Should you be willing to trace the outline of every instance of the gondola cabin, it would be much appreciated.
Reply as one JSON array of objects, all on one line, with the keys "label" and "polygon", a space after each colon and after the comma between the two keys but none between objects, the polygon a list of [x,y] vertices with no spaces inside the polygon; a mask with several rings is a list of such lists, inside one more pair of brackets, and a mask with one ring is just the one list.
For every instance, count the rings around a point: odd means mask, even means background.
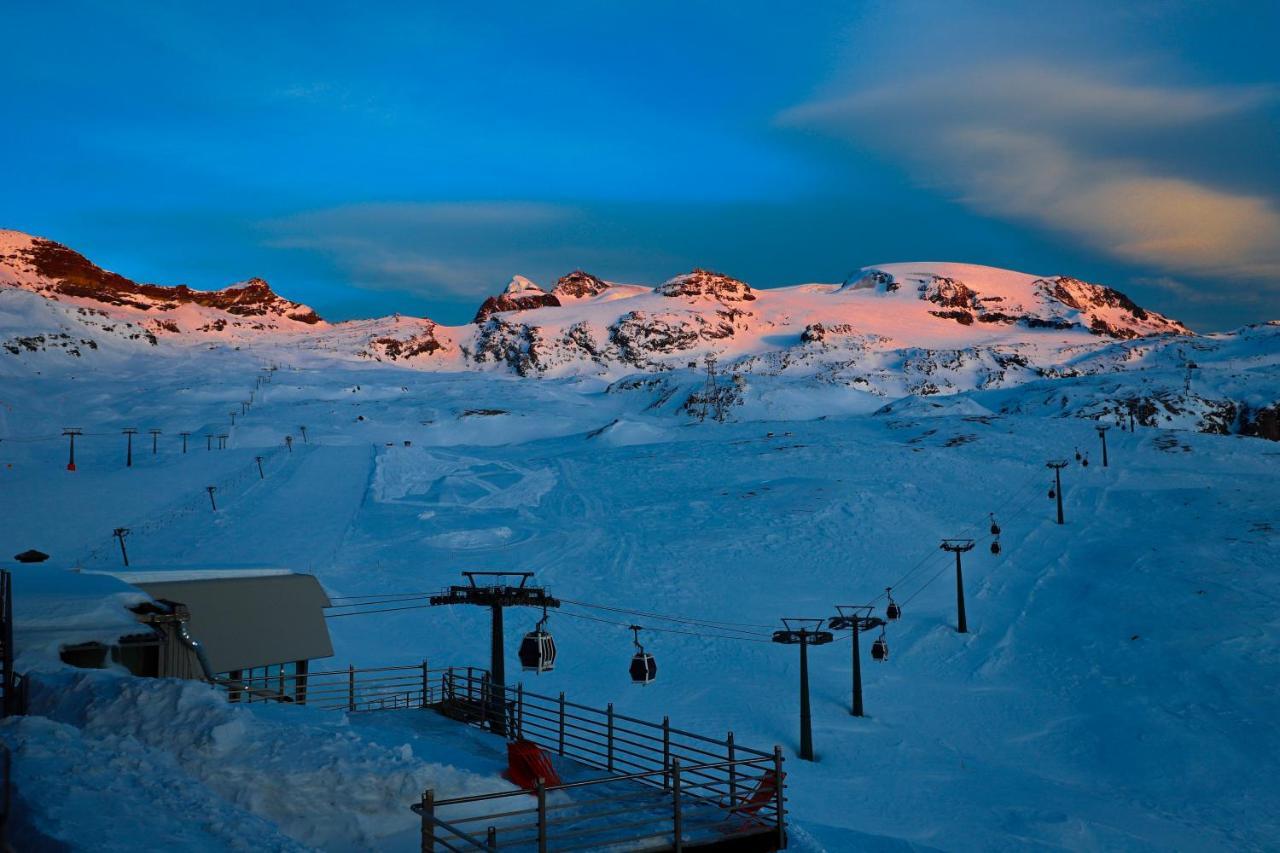
[{"label": "gondola cabin", "polygon": [[648,685],[656,679],[657,671],[656,661],[653,655],[643,652],[638,652],[632,658],[629,669],[631,679],[633,683],[641,685]]}]

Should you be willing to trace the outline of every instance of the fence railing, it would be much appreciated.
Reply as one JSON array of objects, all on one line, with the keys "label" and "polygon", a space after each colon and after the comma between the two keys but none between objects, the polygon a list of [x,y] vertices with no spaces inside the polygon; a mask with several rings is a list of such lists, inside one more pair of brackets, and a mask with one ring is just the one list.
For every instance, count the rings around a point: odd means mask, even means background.
[{"label": "fence railing", "polygon": [[495,713],[502,713],[501,730],[511,738],[530,741],[555,754],[607,772],[606,777],[554,786],[537,785],[535,807],[510,809],[493,802],[494,811],[476,809],[476,804],[528,794],[517,790],[437,801],[429,790],[413,808],[422,818],[422,850],[492,850],[526,846],[539,851],[597,849],[626,844],[627,849],[681,849],[685,845],[742,836],[768,836],[768,850],[785,847],[785,788],[781,750],[766,752],[736,743],[731,731],[723,740],[675,729],[664,716],[662,723],[652,723],[615,712],[612,704],[600,709],[523,690],[523,686],[495,688],[483,670],[451,669],[443,675],[440,711],[473,724],[491,729]]},{"label": "fence railing", "polygon": [[219,679],[218,683],[232,702],[280,702],[306,705],[322,709],[356,712],[429,707],[442,702],[444,679],[448,669],[431,670],[424,660],[417,665],[365,668],[349,667],[345,670],[298,672],[279,671],[240,677]]}]

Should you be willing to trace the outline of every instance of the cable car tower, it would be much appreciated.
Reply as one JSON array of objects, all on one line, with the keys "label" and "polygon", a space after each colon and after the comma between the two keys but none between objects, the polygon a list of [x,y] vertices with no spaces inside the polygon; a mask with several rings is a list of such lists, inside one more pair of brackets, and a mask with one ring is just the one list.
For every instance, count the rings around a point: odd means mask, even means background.
[{"label": "cable car tower", "polygon": [[957,633],[967,633],[967,626],[964,595],[961,555],[974,547],[975,543],[973,539],[943,539],[940,546],[941,549],[955,554],[957,609]]},{"label": "cable car tower", "polygon": [[820,630],[826,620],[821,618],[791,618],[782,618],[785,628],[773,632],[772,642],[800,646],[800,744],[799,757],[804,760],[814,761],[809,690],[808,663],[808,646],[828,644],[834,641],[831,632]]},{"label": "cable car tower", "polygon": [[[859,636],[861,632],[872,630],[878,627],[883,628],[886,624],[885,620],[871,615],[874,609],[872,605],[836,605],[838,615],[827,620],[829,628],[833,630],[852,630],[852,700],[851,715],[860,717],[864,715]],[[897,607],[890,596],[890,606]],[[901,611],[899,607],[898,612],[900,617]]]},{"label": "cable car tower", "polygon": [[490,688],[487,705],[489,728],[495,734],[506,735],[504,630],[503,623],[503,608],[511,606],[528,606],[559,609],[561,602],[547,594],[546,588],[527,585],[533,572],[471,572],[461,572],[468,582],[463,585],[451,585],[445,592],[429,597],[430,606],[456,605],[461,604],[488,607],[491,612]]}]

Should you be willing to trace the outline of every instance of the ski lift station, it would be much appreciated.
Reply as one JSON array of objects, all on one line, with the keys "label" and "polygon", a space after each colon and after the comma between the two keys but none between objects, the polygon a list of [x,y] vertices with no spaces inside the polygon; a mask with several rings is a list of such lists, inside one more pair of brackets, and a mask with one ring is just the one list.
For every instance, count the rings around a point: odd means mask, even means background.
[{"label": "ski lift station", "polygon": [[40,566],[14,574],[15,644],[23,653],[90,669],[119,664],[137,676],[213,680],[306,676],[311,661],[334,655],[323,610],[331,601],[314,576],[274,568],[90,571]]}]

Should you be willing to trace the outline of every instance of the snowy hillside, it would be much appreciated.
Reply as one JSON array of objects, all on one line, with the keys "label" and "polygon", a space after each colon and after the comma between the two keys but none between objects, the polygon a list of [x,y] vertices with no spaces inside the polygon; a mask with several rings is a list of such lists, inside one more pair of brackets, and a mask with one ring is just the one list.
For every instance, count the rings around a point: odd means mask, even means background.
[{"label": "snowy hillside", "polygon": [[[55,571],[120,567],[115,528],[127,528],[133,566],[280,566],[316,575],[331,597],[395,603],[352,607],[329,621],[335,653],[326,666],[487,665],[488,618],[474,608],[429,608],[424,597],[472,570],[529,570],[565,603],[549,617],[561,653],[554,672],[536,677],[509,664],[508,680],[588,703],[765,748],[780,743],[787,758],[791,850],[1266,850],[1280,845],[1279,694],[1280,520],[1274,495],[1280,472],[1280,439],[1280,323],[1201,337],[1103,287],[958,264],[882,264],[844,283],[765,289],[699,270],[652,287],[614,284],[577,270],[547,289],[518,277],[465,327],[400,316],[332,324],[256,285],[210,293],[135,285],[8,231],[0,274],[0,555],[40,548]],[[441,797],[508,789],[501,742],[419,710],[356,714],[281,706],[230,706],[204,685],[67,669],[53,660],[38,619],[18,631],[20,668],[33,674],[32,715],[0,722],[16,778],[15,837],[34,848],[141,850],[118,826],[148,824],[148,840],[194,850],[417,850],[411,803],[429,786]],[[841,604],[885,605],[887,586],[905,614],[887,628],[889,662],[863,661],[868,717],[849,716],[849,636],[811,651],[816,763],[797,760],[797,649],[769,642],[782,617],[828,617]],[[969,633],[958,634],[952,556],[938,549],[941,537],[974,537],[965,565]],[[658,681],[639,689],[627,677],[633,622],[660,663]],[[1063,460],[1064,526],[1056,525],[1047,460]],[[513,609],[507,624],[508,652],[540,614]],[[159,433],[125,467],[125,428]],[[75,471],[67,471],[68,425],[79,427]],[[13,564],[18,607],[32,588]],[[1097,426],[1108,426],[1109,465],[1103,467]]]},{"label": "snowy hillside", "polygon": [[[334,668],[415,663],[486,664],[487,619],[482,613],[412,603],[471,569],[527,569],[567,603],[550,617],[561,655],[554,674],[522,676],[526,687],[681,725],[787,751],[792,850],[1271,849],[1280,841],[1276,717],[1280,527],[1274,496],[1280,458],[1272,442],[1145,427],[1110,430],[1110,467],[1102,468],[1095,422],[1057,414],[1092,414],[1124,388],[1167,387],[1181,392],[1186,371],[1171,351],[1157,350],[1142,374],[1086,373],[990,390],[890,401],[835,385],[751,377],[726,423],[697,422],[655,381],[702,387],[698,373],[643,375],[626,391],[578,379],[531,382],[500,373],[415,371],[308,350],[292,351],[233,427],[225,414],[245,398],[262,366],[256,353],[228,348],[107,371],[6,379],[0,447],[0,554],[41,547],[61,566],[118,567],[113,527],[128,526],[134,564],[164,566],[277,564],[315,573],[333,596],[408,596],[409,604],[333,620]],[[31,716],[0,725],[0,737],[13,750],[21,826],[79,849],[132,849],[125,839],[103,846],[117,812],[190,850],[234,849],[238,831],[251,832],[253,849],[415,849],[414,820],[407,807],[428,784],[442,796],[503,789],[501,748],[421,711],[357,715],[263,706],[229,708],[199,684],[132,683],[117,674],[52,671],[43,663]],[[888,585],[905,616],[888,628],[889,663],[864,662],[868,718],[850,718],[848,636],[812,652],[817,763],[796,760],[796,649],[767,642],[781,616],[832,616],[835,605],[873,601],[881,614]],[[1273,327],[1196,340],[1192,395],[1277,377]],[[970,633],[957,635],[951,557],[937,548],[940,536],[977,537],[965,564]],[[638,689],[627,681],[631,621],[640,622],[660,668],[656,684]],[[121,427],[162,428],[160,451],[124,468]],[[1065,526],[1055,525],[1045,460],[1064,457]],[[83,425],[76,473],[66,471],[65,423]],[[509,614],[509,651],[538,614]],[[988,512],[1002,525],[1000,555],[989,553]],[[200,434],[229,433],[228,450],[205,451]],[[307,425],[309,440],[286,453],[281,438]],[[219,484],[219,511],[210,512],[203,487]],[[199,442],[183,456],[176,435],[185,429]]]}]

